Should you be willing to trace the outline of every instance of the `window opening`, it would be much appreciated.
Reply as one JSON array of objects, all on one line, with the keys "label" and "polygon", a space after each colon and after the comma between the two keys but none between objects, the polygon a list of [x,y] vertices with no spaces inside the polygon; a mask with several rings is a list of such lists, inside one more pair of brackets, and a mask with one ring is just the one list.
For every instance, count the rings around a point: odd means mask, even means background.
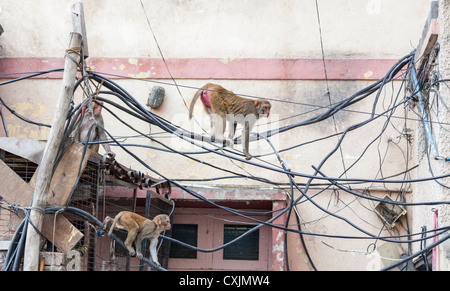
[{"label": "window opening", "polygon": [[[255,231],[228,246],[224,248],[223,255],[224,260],[259,260],[259,229]],[[225,244],[229,242],[243,234],[253,228],[255,226],[249,225],[224,225],[224,242]]]},{"label": "window opening", "polygon": [[[174,224],[172,227],[172,238],[183,242],[193,246],[197,246],[198,230],[198,224]],[[172,243],[170,248],[170,252],[169,257],[172,258],[193,259],[197,259],[197,251],[178,244]]]}]

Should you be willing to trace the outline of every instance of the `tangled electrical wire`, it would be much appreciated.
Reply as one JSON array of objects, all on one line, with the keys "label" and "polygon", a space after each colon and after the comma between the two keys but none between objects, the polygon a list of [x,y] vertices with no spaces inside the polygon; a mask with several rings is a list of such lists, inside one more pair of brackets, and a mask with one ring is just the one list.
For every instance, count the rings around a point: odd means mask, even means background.
[{"label": "tangled electrical wire", "polygon": [[[264,140],[271,148],[273,152],[259,156],[275,155],[281,166],[264,163],[259,159],[255,161],[247,161],[242,154],[236,151],[231,152],[221,146],[223,141],[217,140],[213,141],[209,136],[191,132],[149,111],[122,87],[100,72],[89,72],[75,84],[75,91],[84,83],[87,87],[89,82],[95,86],[92,95],[96,95],[96,100],[104,102],[104,108],[120,122],[139,135],[156,143],[161,147],[147,147],[169,153],[174,153],[212,168],[223,171],[230,175],[220,179],[235,178],[245,178],[277,186],[288,186],[287,195],[288,205],[274,213],[272,217],[266,221],[253,218],[248,212],[223,206],[208,199],[181,183],[183,180],[171,178],[144,161],[103,127],[102,128],[111,140],[107,142],[117,146],[151,172],[174,185],[190,195],[214,207],[248,220],[257,225],[226,244],[210,249],[198,248],[164,235],[160,237],[175,243],[200,252],[214,252],[224,248],[264,226],[268,226],[284,231],[286,241],[288,231],[299,235],[312,269],[316,269],[304,239],[304,235],[311,236],[345,239],[366,239],[409,244],[441,236],[437,241],[418,252],[412,254],[383,269],[388,270],[409,261],[450,238],[449,232],[450,226],[441,227],[437,229],[402,235],[381,236],[370,232],[358,226],[347,218],[330,211],[317,203],[313,198],[328,189],[338,189],[362,199],[385,203],[389,205],[414,206],[450,204],[450,201],[405,202],[403,194],[400,201],[386,200],[352,189],[350,185],[361,183],[381,184],[396,183],[406,184],[428,181],[437,181],[450,176],[449,174],[412,179],[406,179],[406,175],[411,169],[405,169],[405,179],[396,179],[384,178],[379,179],[343,177],[362,157],[370,146],[376,142],[385,131],[396,109],[408,105],[421,88],[415,88],[403,97],[398,93],[390,106],[381,113],[376,113],[376,108],[381,94],[387,84],[401,80],[401,88],[408,88],[409,74],[415,74],[414,61],[414,51],[399,60],[386,74],[383,78],[343,100],[323,108],[325,112],[300,122],[281,127],[275,130],[251,134],[251,141]],[[336,136],[338,140],[334,148],[324,156],[318,166],[313,166],[314,174],[307,174],[291,170],[279,153],[302,147],[305,143],[278,150],[269,139],[276,134],[282,134],[299,127],[315,124],[326,120],[339,112],[346,112],[348,107],[366,99],[375,94],[371,112],[367,119],[347,127],[344,131],[308,143]],[[360,156],[337,177],[330,177],[325,174],[322,168],[329,158],[337,152],[347,134],[383,117],[387,119],[380,132],[369,143]],[[302,230],[297,205],[308,202],[323,213],[342,221],[363,234],[363,236],[337,235],[311,232]],[[252,175],[244,175],[195,158],[193,154],[205,154],[210,153],[257,167],[272,172],[286,175],[288,182],[283,183]],[[121,118],[111,109],[112,107],[143,122],[156,126],[167,133],[199,148],[199,152],[181,152],[171,147],[154,136],[141,132]],[[25,218],[15,233],[2,270],[17,270],[23,255],[24,235],[29,221]],[[80,104],[72,107],[68,115],[62,144],[67,144],[71,134],[75,130],[82,106],[95,101],[90,97]],[[66,206],[57,207],[49,206],[43,211],[57,215],[65,211],[78,215],[101,228],[103,224],[98,219],[83,211],[69,206],[70,198]],[[63,70],[58,69],[32,74],[0,83],[0,87],[35,76]],[[33,122],[15,112],[0,98],[0,102],[13,114],[25,121],[40,126],[50,126],[44,124]],[[324,188],[314,195],[308,193],[315,179]],[[289,270],[287,243],[284,247],[286,269]],[[294,227],[290,227],[289,222],[293,214],[298,222]],[[272,223],[284,215],[286,219],[283,225]],[[307,183],[298,183],[293,179],[297,177],[307,179]],[[20,205],[26,214],[29,208]],[[64,148],[60,148],[59,158],[64,152]],[[151,261],[147,260],[148,264],[155,266]],[[3,128],[8,132],[4,121]],[[85,150],[89,143],[84,142]],[[239,144],[239,137],[234,141]],[[300,193],[296,198],[295,191]],[[114,237],[121,244],[121,241]]]}]

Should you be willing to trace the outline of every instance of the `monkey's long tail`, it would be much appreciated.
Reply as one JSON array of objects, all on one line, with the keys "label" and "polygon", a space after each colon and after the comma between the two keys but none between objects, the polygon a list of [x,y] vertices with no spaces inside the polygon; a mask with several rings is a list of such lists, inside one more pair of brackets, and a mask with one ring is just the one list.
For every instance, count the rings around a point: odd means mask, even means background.
[{"label": "monkey's long tail", "polygon": [[124,212],[119,212],[115,217],[111,226],[108,233],[108,236],[111,236],[119,219],[121,218]]},{"label": "monkey's long tail", "polygon": [[200,89],[198,89],[193,98],[190,104],[189,113],[189,119],[192,119],[193,113],[193,109],[196,102],[201,95],[204,89],[203,87]]}]

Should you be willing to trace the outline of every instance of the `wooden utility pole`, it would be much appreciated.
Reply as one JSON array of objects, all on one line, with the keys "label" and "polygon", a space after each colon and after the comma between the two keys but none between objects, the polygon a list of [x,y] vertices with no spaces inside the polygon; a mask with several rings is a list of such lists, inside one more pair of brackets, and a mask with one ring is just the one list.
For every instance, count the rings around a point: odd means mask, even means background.
[{"label": "wooden utility pole", "polygon": [[[71,38],[68,53],[72,58],[66,56],[62,84],[58,101],[56,107],[54,119],[38,170],[32,204],[32,209],[30,215],[30,224],[27,231],[23,269],[26,271],[37,271],[39,267],[40,236],[31,224],[31,223],[40,231],[42,227],[44,215],[41,210],[47,206],[48,191],[50,184],[56,156],[62,140],[66,120],[70,104],[73,99],[73,93],[80,56],[80,50],[83,40],[82,31],[78,29],[74,29],[75,32],[71,33]],[[82,11],[82,3],[77,3],[72,6],[72,19],[83,18],[83,13],[73,13],[78,6],[78,11]],[[74,27],[79,27],[84,26],[84,18],[77,21],[73,20]]]}]

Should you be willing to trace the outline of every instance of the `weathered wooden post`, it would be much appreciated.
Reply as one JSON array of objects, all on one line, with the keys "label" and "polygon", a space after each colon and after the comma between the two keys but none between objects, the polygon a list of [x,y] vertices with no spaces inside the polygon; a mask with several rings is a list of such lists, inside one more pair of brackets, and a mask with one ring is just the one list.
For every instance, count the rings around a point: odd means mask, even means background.
[{"label": "weathered wooden post", "polygon": [[42,226],[44,215],[41,210],[47,206],[47,198],[56,156],[63,137],[65,123],[70,104],[73,98],[73,93],[78,66],[81,58],[80,52],[83,39],[82,34],[83,33],[82,26],[85,32],[82,3],[77,3],[72,6],[72,16],[75,32],[71,32],[71,40],[67,52],[72,58],[66,56],[61,89],[58,101],[56,106],[54,119],[38,170],[35,188],[33,195],[32,208],[30,215],[30,224],[28,228],[25,246],[24,264],[23,269],[26,271],[37,271],[39,266],[40,236],[31,224],[31,223],[40,231]]}]

